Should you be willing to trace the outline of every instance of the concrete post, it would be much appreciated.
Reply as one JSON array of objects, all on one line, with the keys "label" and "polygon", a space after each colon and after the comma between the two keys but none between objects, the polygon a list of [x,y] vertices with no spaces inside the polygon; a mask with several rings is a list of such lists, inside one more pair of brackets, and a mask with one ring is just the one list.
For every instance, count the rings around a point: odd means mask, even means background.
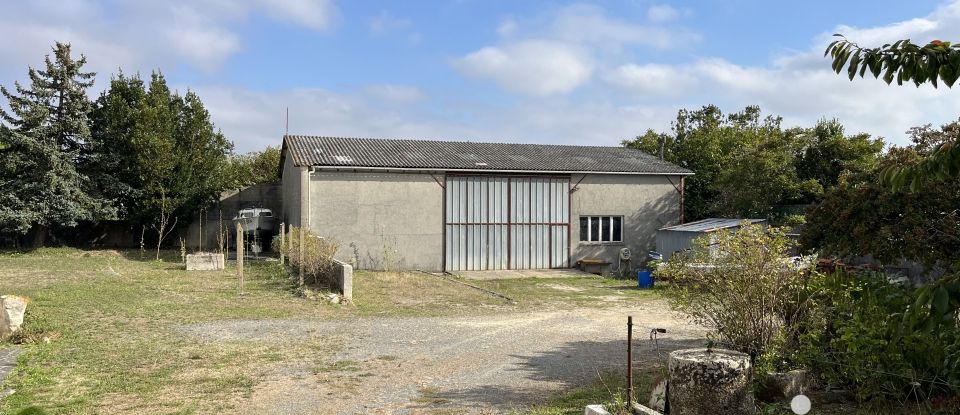
[{"label": "concrete post", "polygon": [[749,355],[731,350],[698,348],[679,350],[670,353],[669,362],[669,402],[671,415],[692,415],[709,414],[728,415],[751,414],[755,412],[754,399],[752,388],[752,368]]}]

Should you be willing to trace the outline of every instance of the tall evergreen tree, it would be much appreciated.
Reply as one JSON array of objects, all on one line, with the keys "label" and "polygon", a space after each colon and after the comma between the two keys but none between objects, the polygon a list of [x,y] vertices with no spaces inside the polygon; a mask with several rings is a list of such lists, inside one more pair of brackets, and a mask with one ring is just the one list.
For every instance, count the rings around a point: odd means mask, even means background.
[{"label": "tall evergreen tree", "polygon": [[8,145],[0,162],[0,231],[23,235],[32,229],[34,234],[33,245],[42,244],[50,226],[75,226],[78,221],[99,219],[111,216],[113,212],[107,203],[96,197],[93,184],[77,167],[90,136],[88,117],[91,106],[85,91],[92,85],[94,73],[81,71],[86,57],[75,59],[71,56],[70,45],[57,42],[53,48],[53,56],[46,55],[44,70],[29,68],[30,88],[15,83],[15,92],[0,86],[0,90],[9,102],[10,112],[0,109],[0,141]]},{"label": "tall evergreen tree", "polygon": [[134,139],[138,124],[138,113],[146,98],[146,91],[144,83],[138,75],[126,76],[122,72],[111,79],[110,87],[102,93],[95,103],[91,116],[91,138],[84,164],[84,169],[92,179],[98,183],[103,197],[109,200],[117,209],[118,218],[128,219],[141,208],[140,199],[143,193],[138,154]]}]

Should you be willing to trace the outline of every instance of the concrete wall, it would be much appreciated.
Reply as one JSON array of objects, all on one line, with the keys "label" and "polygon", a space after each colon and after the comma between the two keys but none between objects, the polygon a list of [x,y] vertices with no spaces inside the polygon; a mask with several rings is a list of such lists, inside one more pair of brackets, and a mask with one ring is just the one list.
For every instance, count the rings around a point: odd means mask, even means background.
[{"label": "concrete wall", "polygon": [[[647,175],[576,175],[572,176],[572,184],[577,185],[571,196],[571,215],[572,263],[584,258],[596,258],[611,262],[615,268],[621,247],[629,247],[633,254],[632,267],[638,267],[646,258],[647,252],[654,249],[656,232],[659,228],[679,223],[680,203],[679,194],[669,180],[679,186],[680,180],[678,176],[671,177]],[[623,243],[580,242],[579,216],[595,216],[623,216]]]},{"label": "concrete wall", "polygon": [[[250,186],[242,189],[224,192],[218,203],[207,210],[204,214],[204,222],[202,227],[203,239],[202,247],[204,251],[215,251],[217,247],[217,235],[221,228],[221,214],[222,212],[223,228],[231,233],[231,241],[235,235],[235,229],[232,220],[240,209],[248,207],[262,207],[270,209],[277,216],[281,215],[282,207],[281,183],[268,183]],[[169,238],[169,242],[174,246],[179,246],[178,238],[183,238],[187,247],[195,249],[199,247],[201,229],[199,216],[197,216],[186,229],[182,228]],[[279,226],[280,219],[278,217],[277,226]]]},{"label": "concrete wall", "polygon": [[282,213],[277,214],[281,220],[289,224],[296,226],[300,226],[301,218],[300,200],[301,190],[301,174],[306,168],[294,166],[289,154],[285,159],[283,167],[281,184],[282,190]]},{"label": "concrete wall", "polygon": [[[335,240],[340,244],[337,259],[353,264],[360,269],[420,269],[438,272],[442,267],[443,209],[443,190],[429,174],[330,172],[317,171],[310,174],[309,226],[317,235]],[[445,179],[438,175],[441,182]]]}]

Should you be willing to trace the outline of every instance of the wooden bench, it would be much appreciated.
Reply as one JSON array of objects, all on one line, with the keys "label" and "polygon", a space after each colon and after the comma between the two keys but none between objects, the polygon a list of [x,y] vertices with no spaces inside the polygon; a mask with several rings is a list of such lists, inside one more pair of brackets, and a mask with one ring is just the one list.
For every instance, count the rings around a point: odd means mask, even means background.
[{"label": "wooden bench", "polygon": [[577,260],[577,267],[586,272],[598,275],[602,275],[605,270],[611,263],[600,259],[594,258],[583,258],[585,259]]}]

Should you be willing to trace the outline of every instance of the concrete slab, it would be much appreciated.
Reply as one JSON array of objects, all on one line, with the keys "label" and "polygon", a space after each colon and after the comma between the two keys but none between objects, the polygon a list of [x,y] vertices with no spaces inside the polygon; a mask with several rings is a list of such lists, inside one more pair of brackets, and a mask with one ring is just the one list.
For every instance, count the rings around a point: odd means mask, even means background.
[{"label": "concrete slab", "polygon": [[457,271],[451,273],[467,279],[478,280],[513,279],[520,278],[560,278],[585,277],[600,278],[599,276],[571,268],[572,269],[547,269],[525,270],[506,270],[484,271]]},{"label": "concrete slab", "polygon": [[[21,352],[20,347],[9,347],[4,349],[0,349],[0,385],[2,385],[6,376],[11,372],[16,365],[17,358]],[[14,389],[0,389],[0,399],[2,399],[14,392]]]}]

